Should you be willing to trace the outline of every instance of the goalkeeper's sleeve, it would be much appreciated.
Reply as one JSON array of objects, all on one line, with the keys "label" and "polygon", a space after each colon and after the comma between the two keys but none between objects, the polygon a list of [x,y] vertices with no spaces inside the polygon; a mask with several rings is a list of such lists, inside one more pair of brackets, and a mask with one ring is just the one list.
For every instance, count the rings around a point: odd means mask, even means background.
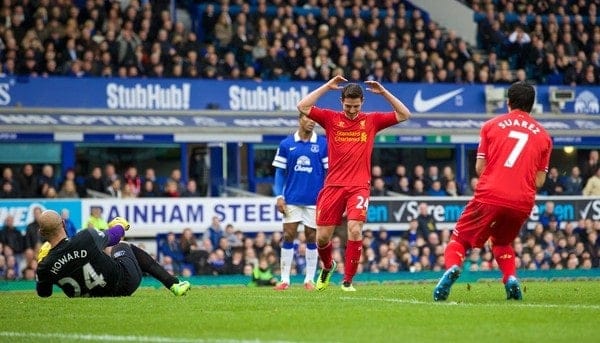
[{"label": "goalkeeper's sleeve", "polygon": [[108,241],[107,246],[113,246],[119,243],[122,237],[124,236],[125,232],[124,228],[120,225],[116,225],[107,230],[104,231],[108,238]]}]

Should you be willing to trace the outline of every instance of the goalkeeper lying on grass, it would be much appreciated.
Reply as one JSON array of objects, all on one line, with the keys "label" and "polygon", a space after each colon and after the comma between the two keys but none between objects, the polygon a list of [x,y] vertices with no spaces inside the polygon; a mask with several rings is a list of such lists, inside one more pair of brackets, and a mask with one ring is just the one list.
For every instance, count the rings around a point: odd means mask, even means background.
[{"label": "goalkeeper lying on grass", "polygon": [[[78,232],[72,239],[67,239],[63,220],[57,212],[50,210],[45,210],[39,218],[40,233],[48,242],[44,244],[38,256],[37,283],[37,294],[42,297],[52,296],[53,284],[58,285],[68,297],[101,297],[128,296],[134,293],[141,283],[143,271],[148,273],[157,279],[176,296],[184,295],[189,289],[190,285],[188,281],[181,282],[161,267],[151,256],[141,249],[133,245],[120,241],[131,225],[123,218],[118,217],[109,222],[109,230],[101,231],[93,229],[88,229]],[[110,256],[103,251],[107,247],[112,247]]]}]

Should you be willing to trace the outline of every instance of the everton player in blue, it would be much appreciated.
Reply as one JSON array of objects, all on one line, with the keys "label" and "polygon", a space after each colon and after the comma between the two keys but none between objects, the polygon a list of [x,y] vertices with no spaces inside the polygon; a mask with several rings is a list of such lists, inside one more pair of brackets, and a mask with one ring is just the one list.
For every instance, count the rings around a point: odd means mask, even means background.
[{"label": "everton player in blue", "polygon": [[[56,211],[46,210],[40,216],[40,233],[46,241],[38,256],[37,283],[36,287],[39,297],[48,297],[52,295],[53,285],[57,285],[69,297],[105,297],[128,296],[134,293],[141,283],[143,271],[156,278],[176,296],[184,295],[190,288],[189,282],[185,281],[181,282],[175,277],[171,275],[154,260],[151,256],[141,249],[133,245],[120,241],[130,226],[126,219],[118,217],[111,221],[107,230],[86,229],[79,232],[72,238],[67,238],[64,221]],[[107,247],[112,247],[110,256],[103,251]]]},{"label": "everton player in blue", "polygon": [[297,236],[299,225],[303,224],[307,247],[306,252],[306,272],[304,282],[304,288],[308,290],[314,290],[314,278],[316,271],[318,259],[316,240],[316,202],[318,194],[323,185],[328,165],[326,138],[314,132],[315,122],[303,114],[299,114],[299,130],[281,141],[272,165],[276,168],[274,191],[277,198],[277,208],[283,215],[283,227],[284,231],[280,262],[281,270],[281,281],[275,286],[275,290],[287,290],[290,286],[291,267],[294,254],[294,241]]}]

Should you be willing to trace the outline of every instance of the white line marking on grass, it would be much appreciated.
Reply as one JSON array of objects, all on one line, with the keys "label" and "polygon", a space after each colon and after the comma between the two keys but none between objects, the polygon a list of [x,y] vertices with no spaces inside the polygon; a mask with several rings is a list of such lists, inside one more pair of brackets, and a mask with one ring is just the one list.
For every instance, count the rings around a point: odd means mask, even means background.
[{"label": "white line marking on grass", "polygon": [[[342,296],[338,299],[343,300],[372,301],[375,302],[388,302],[413,305],[451,306],[489,307],[505,306],[529,308],[560,308],[579,309],[600,310],[600,305],[566,304],[534,304],[507,300],[505,304],[491,303],[460,303],[452,301],[444,302],[425,301],[414,299],[379,298]],[[256,295],[255,298],[284,299],[296,299],[300,298],[299,296],[287,295],[283,295],[279,296],[275,295]]]},{"label": "white line marking on grass", "polygon": [[[405,304],[420,305],[447,306],[458,306],[481,307],[495,307],[502,306],[502,304],[494,303],[468,303],[424,301],[413,299],[402,299],[382,298],[352,297],[345,296],[339,298],[342,300],[357,300],[362,301],[385,302],[389,302]],[[558,308],[581,309],[600,310],[600,305],[561,304],[531,304],[513,301],[507,301],[505,306],[531,308]]]},{"label": "white line marking on grass", "polygon": [[48,333],[22,332],[0,331],[0,337],[19,338],[29,338],[50,339],[54,339],[62,341],[102,341],[125,342],[173,343],[201,343],[206,342],[229,343],[248,343],[271,342],[286,343],[284,341],[245,340],[229,339],[203,339],[199,338],[193,339],[169,337],[151,336],[121,335],[111,335],[107,334],[103,335],[92,334],[62,333]]}]

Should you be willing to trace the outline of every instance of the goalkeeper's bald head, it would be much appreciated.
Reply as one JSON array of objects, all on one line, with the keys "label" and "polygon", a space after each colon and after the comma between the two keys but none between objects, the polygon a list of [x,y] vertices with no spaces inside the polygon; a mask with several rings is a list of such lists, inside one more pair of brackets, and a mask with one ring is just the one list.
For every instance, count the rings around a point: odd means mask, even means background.
[{"label": "goalkeeper's bald head", "polygon": [[62,218],[56,211],[50,210],[46,210],[42,212],[39,218],[40,233],[42,237],[47,240],[51,240],[57,236],[65,234],[64,226],[64,222]]}]

